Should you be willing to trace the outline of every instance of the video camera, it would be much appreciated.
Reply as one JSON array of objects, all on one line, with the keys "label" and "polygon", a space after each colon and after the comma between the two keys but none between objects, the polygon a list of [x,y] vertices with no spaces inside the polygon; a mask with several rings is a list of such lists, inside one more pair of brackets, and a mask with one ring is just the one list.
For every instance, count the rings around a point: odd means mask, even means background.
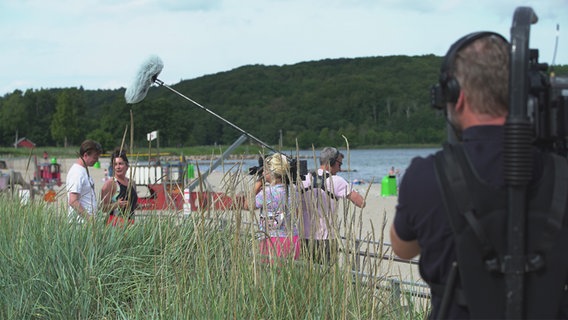
[{"label": "video camera", "polygon": [[254,166],[249,168],[249,175],[258,175],[259,177],[263,175],[264,157],[260,156],[258,160],[258,166]]},{"label": "video camera", "polygon": [[[307,160],[299,160],[285,155],[290,165],[290,176],[286,180],[287,184],[296,184],[298,181],[298,176],[303,180],[308,172],[307,165]],[[254,166],[249,168],[249,175],[253,175],[262,176],[264,172],[264,157],[260,156],[258,160],[258,166]]]},{"label": "video camera", "polygon": [[538,49],[529,49],[530,26],[538,22],[538,17],[531,7],[519,7],[515,10],[511,32],[511,37],[509,85],[509,113],[505,127],[504,153],[505,163],[505,177],[508,184],[523,184],[528,182],[532,170],[531,145],[545,152],[555,153],[565,158],[568,154],[567,144],[568,124],[568,75],[561,77],[555,75],[552,67],[545,63],[539,63]]},{"label": "video camera", "polygon": [[527,114],[533,126],[535,137],[534,145],[543,150],[553,152],[563,156],[568,156],[567,140],[568,136],[568,76],[556,76],[551,67],[547,64],[538,62],[539,54],[538,49],[529,49],[529,85],[527,107]]},{"label": "video camera", "polygon": [[[530,143],[543,151],[556,153],[563,156],[568,156],[568,75],[558,76],[554,74],[553,68],[546,63],[539,63],[539,51],[528,47],[530,24],[536,23],[538,19],[532,9],[528,7],[519,7],[516,11],[511,31],[510,80],[510,113],[522,121],[526,120],[529,127],[526,132],[522,128],[523,133],[518,137],[514,137],[513,140],[529,138],[525,134],[530,135]],[[431,87],[431,104],[435,109],[445,110],[447,101],[457,100],[457,97],[450,98],[456,86],[452,83],[451,76],[447,74],[451,64],[455,58],[457,52],[468,39],[454,44],[444,59],[439,83]],[[447,128],[451,141],[456,137],[452,135],[451,128]],[[513,131],[520,132],[515,128]],[[459,84],[457,88],[459,94]],[[519,141],[514,141],[515,145]]]}]

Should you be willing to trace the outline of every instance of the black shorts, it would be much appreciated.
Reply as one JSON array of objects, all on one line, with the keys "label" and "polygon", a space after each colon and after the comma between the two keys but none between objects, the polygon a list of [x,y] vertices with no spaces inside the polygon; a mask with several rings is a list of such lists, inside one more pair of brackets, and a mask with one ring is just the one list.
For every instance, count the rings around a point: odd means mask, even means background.
[{"label": "black shorts", "polygon": [[331,265],[337,261],[338,253],[338,244],[337,240],[330,240],[328,239],[322,240],[302,239],[302,255],[305,259],[312,260],[314,263]]}]

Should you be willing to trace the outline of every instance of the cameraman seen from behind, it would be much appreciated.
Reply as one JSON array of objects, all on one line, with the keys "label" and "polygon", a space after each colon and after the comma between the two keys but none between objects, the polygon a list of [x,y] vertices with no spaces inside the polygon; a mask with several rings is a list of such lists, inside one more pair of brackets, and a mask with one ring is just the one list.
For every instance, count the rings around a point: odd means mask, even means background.
[{"label": "cameraman seen from behind", "polygon": [[[420,255],[419,265],[421,277],[429,284],[431,291],[431,318],[504,318],[506,294],[503,271],[508,267],[502,263],[507,240],[507,189],[505,183],[503,163],[504,128],[509,106],[509,45],[503,37],[493,33],[483,32],[466,35],[451,46],[443,62],[438,87],[441,99],[435,106],[445,109],[447,120],[461,141],[425,158],[419,157],[413,159],[401,183],[395,217],[390,231],[393,253],[404,259],[410,259]],[[566,261],[552,257],[564,248],[549,250],[544,272],[527,273],[527,290],[526,301],[534,304],[524,306],[531,315],[541,318],[558,317],[566,275]],[[529,185],[529,207],[537,207],[535,216],[550,213],[550,196],[554,180],[554,164],[546,162],[549,157],[534,149],[532,179]],[[457,183],[444,183],[437,179],[459,170],[463,173],[464,192],[454,192]],[[530,234],[543,235],[545,229],[536,229],[540,224],[531,222],[526,224]],[[550,281],[546,276],[556,272],[552,270],[557,270],[558,279]],[[548,289],[540,291],[538,285],[556,283]],[[452,226],[462,226],[455,234]],[[448,303],[447,308],[441,308],[443,301]],[[480,239],[488,239],[483,247]],[[535,303],[539,296],[545,300]],[[561,194],[562,203],[567,197]],[[451,167],[459,168],[452,172]],[[495,262],[495,267],[488,262]]]},{"label": "cameraman seen from behind", "polygon": [[320,154],[320,168],[315,172],[308,173],[302,183],[303,190],[301,190],[302,204],[302,224],[303,228],[301,232],[303,248],[303,253],[308,258],[319,264],[331,264],[337,259],[338,243],[336,232],[338,203],[340,199],[347,199],[360,208],[365,207],[365,201],[362,195],[352,188],[350,184],[342,177],[336,174],[341,171],[344,156],[338,149],[331,147],[325,147]]}]

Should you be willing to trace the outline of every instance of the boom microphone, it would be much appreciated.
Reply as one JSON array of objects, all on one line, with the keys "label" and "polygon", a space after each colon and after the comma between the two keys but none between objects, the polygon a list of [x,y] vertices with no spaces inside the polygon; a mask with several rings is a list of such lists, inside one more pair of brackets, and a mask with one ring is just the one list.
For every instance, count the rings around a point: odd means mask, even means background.
[{"label": "boom microphone", "polygon": [[[291,167],[297,166],[295,159],[277,151],[266,143],[229,121],[192,99],[184,95],[157,78],[163,68],[163,64],[160,58],[156,56],[151,56],[142,66],[138,74],[132,87],[127,89],[125,93],[126,102],[133,104],[142,101],[145,97],[152,83],[155,83],[160,86],[164,87],[205,111],[221,120],[240,132],[245,136],[255,141],[272,152],[281,154],[291,161]],[[300,163],[298,168],[301,175],[304,176],[307,172],[307,164],[305,160],[299,162]],[[292,180],[294,183],[297,177],[296,170],[291,170]],[[244,138],[242,135],[239,139]],[[190,186],[190,190],[194,187]]]},{"label": "boom microphone", "polygon": [[130,104],[134,104],[139,102],[143,100],[146,96],[151,85],[156,81],[158,76],[162,70],[164,65],[161,59],[157,56],[153,54],[147,61],[143,63],[133,82],[132,86],[127,88],[125,93],[125,97],[126,103]]},{"label": "boom microphone", "polygon": [[157,77],[163,68],[163,62],[158,56],[152,56],[143,64],[135,79],[134,85],[126,90],[125,95],[126,102],[132,104],[142,101],[145,97],[152,83],[155,83],[166,88],[172,92],[178,95],[226,123],[268,149],[276,153],[278,152],[259,139],[227,120],[200,104],[172,88],[157,78]]}]

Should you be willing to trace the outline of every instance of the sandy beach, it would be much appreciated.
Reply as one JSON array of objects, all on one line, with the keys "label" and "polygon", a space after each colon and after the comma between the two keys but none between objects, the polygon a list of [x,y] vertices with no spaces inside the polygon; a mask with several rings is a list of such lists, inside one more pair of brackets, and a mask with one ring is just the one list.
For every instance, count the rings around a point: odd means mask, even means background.
[{"label": "sandy beach", "polygon": [[[367,250],[374,253],[390,255],[389,232],[395,211],[397,200],[396,196],[381,196],[381,185],[377,184],[365,184],[357,185],[356,189],[366,197],[367,206],[363,209],[349,207],[348,209],[340,208],[340,212],[346,212],[343,219],[347,220],[356,221],[354,225],[354,238],[374,241],[370,244],[362,244],[360,250]],[[380,264],[380,270],[368,270],[363,268],[362,272],[385,275],[389,278],[412,282],[422,282],[419,276],[417,265],[406,262],[398,262],[392,259],[384,259]],[[34,176],[34,168],[33,160],[28,164],[28,159],[3,157],[8,167],[1,172],[5,174],[11,170],[21,173],[25,181],[31,181]],[[62,186],[53,188],[57,194],[57,203],[65,206],[66,198],[64,187],[67,172],[76,159],[57,159],[60,167]],[[223,192],[230,178],[226,173],[215,170],[207,177],[206,184],[210,191]],[[105,176],[105,168],[108,168],[109,158],[100,158],[101,168],[90,167],[89,172],[95,182],[95,188],[98,194],[104,182]],[[249,176],[243,175],[237,185],[241,190],[236,192],[243,192],[252,185]],[[140,188],[139,195],[146,196],[147,188]],[[382,243],[383,240],[386,245],[380,246],[372,243]],[[345,235],[345,230],[340,230],[341,235]],[[41,201],[41,197],[38,198],[33,201]],[[422,292],[426,290],[414,288]],[[37,159],[41,163],[44,159]]]}]

